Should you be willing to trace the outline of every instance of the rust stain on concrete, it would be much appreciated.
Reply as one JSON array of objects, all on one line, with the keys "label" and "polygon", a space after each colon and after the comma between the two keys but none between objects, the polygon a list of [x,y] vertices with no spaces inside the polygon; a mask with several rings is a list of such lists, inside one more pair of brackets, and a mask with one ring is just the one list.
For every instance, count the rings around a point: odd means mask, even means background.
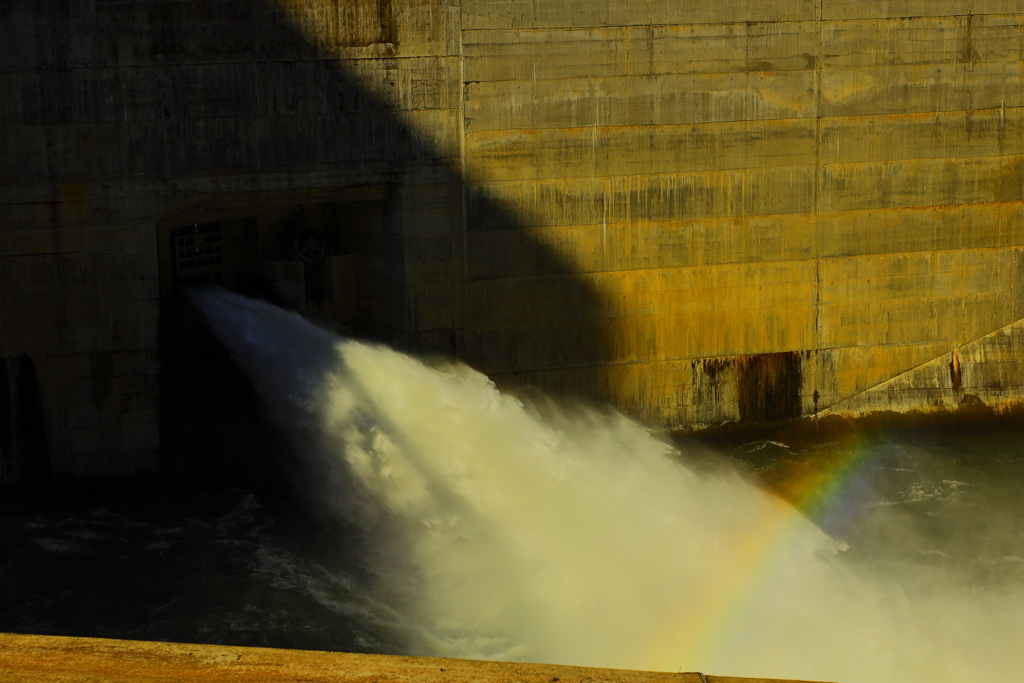
[{"label": "rust stain on concrete", "polygon": [[961,368],[959,358],[956,349],[954,349],[951,355],[950,370],[951,382],[954,392],[958,394],[961,390],[962,382]]},{"label": "rust stain on concrete", "polygon": [[799,352],[783,352],[743,356],[738,359],[739,377],[739,403],[741,422],[773,422],[799,418],[801,414],[800,392],[802,376]]}]

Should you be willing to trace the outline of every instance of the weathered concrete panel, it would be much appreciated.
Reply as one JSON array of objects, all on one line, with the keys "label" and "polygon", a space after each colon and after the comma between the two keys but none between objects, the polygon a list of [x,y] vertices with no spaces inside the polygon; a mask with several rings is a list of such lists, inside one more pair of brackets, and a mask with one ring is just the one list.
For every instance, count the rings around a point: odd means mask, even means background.
[{"label": "weathered concrete panel", "polygon": [[965,408],[972,411],[986,406],[1005,407],[1019,407],[1024,401],[1024,376],[1020,359],[1024,351],[1024,323],[1017,321],[967,344],[956,345],[954,349],[933,357],[926,363],[893,377],[832,406],[826,413],[855,417],[882,410],[900,412],[919,410],[924,406],[934,409],[954,410]]},{"label": "weathered concrete panel", "polygon": [[1024,11],[1024,3],[1018,0],[821,0],[821,17],[826,20],[837,19],[845,20],[881,17],[911,17],[996,14],[1018,14]]},{"label": "weathered concrete panel", "polygon": [[59,391],[43,392],[44,411],[48,419],[51,470],[57,476],[70,473],[111,474],[127,474],[154,469],[158,463],[159,432],[157,427],[158,417],[157,354],[152,350],[126,352],[43,356],[36,360],[41,386],[59,386]]},{"label": "weathered concrete panel", "polygon": [[468,29],[514,29],[564,27],[616,26],[642,26],[652,24],[674,24],[794,21],[816,19],[818,14],[816,3],[811,0],[725,0],[717,4],[697,3],[645,3],[639,8],[635,3],[619,1],[572,4],[554,0],[467,0],[463,3],[464,27]]},{"label": "weathered concrete panel", "polygon": [[[816,314],[811,306],[787,309],[764,308],[732,310],[712,310],[661,317],[635,317],[593,322],[570,319],[544,325],[473,330],[468,337],[473,361],[498,373],[594,366],[589,359],[602,352],[605,361],[600,367],[629,363],[644,364],[662,360],[711,357],[717,354],[732,356],[775,352],[779,349],[798,350],[813,345],[813,324]],[[538,308],[553,308],[546,302],[538,302]],[[616,396],[602,397],[617,403]]]},{"label": "weathered concrete panel", "polygon": [[[472,357],[510,381],[536,382],[553,390],[601,395],[635,414],[676,426],[743,419],[763,409],[741,409],[741,368],[761,367],[747,356],[802,348],[799,410],[816,411],[941,354],[953,340],[978,337],[1022,315],[1016,247],[1024,241],[1021,223],[1024,128],[1021,124],[1021,9],[1016,2],[924,5],[913,2],[848,3],[837,0],[804,13],[795,2],[786,16],[751,19],[733,5],[703,8],[673,19],[674,6],[639,11],[628,2],[600,3],[581,11],[535,3],[467,4],[464,37],[466,96],[466,164],[474,187],[468,202],[467,275],[471,278],[467,340],[480,344]],[[523,222],[504,223],[475,210],[478,196],[496,202]],[[712,273],[719,265],[750,284],[773,283],[762,290],[732,286]],[[676,289],[665,277],[675,267],[700,276]],[[578,276],[568,277],[546,257],[553,253]],[[573,352],[548,350],[563,339]]]},{"label": "weathered concrete panel", "polygon": [[468,278],[473,279],[556,274],[556,266],[543,257],[550,252],[562,256],[561,261],[572,262],[579,273],[611,270],[627,270],[812,259],[816,248],[815,216],[811,214],[781,214],[783,215],[665,221],[641,221],[540,228],[476,231],[468,235]]},{"label": "weathered concrete panel", "polygon": [[[83,68],[115,62],[131,67],[167,63],[197,63],[228,62],[272,52],[294,60],[322,54],[335,58],[409,57],[457,53],[458,21],[452,21],[451,3],[362,0],[344,3],[294,2],[240,3],[236,2],[196,3],[167,1],[140,3],[122,2],[70,3],[61,14],[49,6],[25,0],[5,3],[0,14],[0,40],[7,45],[19,45],[19,50],[6,51],[0,59],[0,69],[35,68],[36,64]],[[301,28],[301,35],[275,29],[282,26]]]},{"label": "weathered concrete panel", "polygon": [[[573,282],[564,276],[490,279],[471,282],[471,313],[477,330],[500,326],[508,319],[528,319],[532,324],[543,325],[563,321],[564,311],[573,311],[576,319],[636,317],[664,318],[701,312],[778,308],[810,308],[814,302],[814,265],[809,261],[762,264],[735,264],[673,269],[651,269],[597,273],[582,277],[591,289],[607,299],[597,311],[588,311],[572,298],[580,295]],[[502,301],[503,305],[499,310],[490,305],[492,301]]]},{"label": "weathered concrete panel", "polygon": [[821,114],[827,116],[852,116],[874,114],[907,113],[1024,106],[1024,65],[1019,61],[971,63],[969,64],[936,64],[835,69],[824,69],[821,73]]},{"label": "weathered concrete panel", "polygon": [[[944,352],[950,344],[942,342],[907,343],[839,348],[827,348],[812,352],[805,367],[805,385],[803,391],[804,414],[811,414],[875,386],[891,377],[895,373],[900,373],[927,362]],[[814,391],[818,391],[817,402],[814,396]]]},{"label": "weathered concrete panel", "polygon": [[[820,263],[821,282],[819,300],[824,305],[835,303],[880,302],[894,299],[915,298],[922,295],[941,298],[954,295],[967,297],[1011,291],[1022,283],[1022,275],[1018,273],[1024,251],[1006,249],[995,252],[962,249],[953,251],[925,252],[822,259]],[[1024,301],[1018,303],[1024,312]]]},{"label": "weathered concrete panel", "polygon": [[817,22],[746,22],[736,23],[589,27],[572,29],[500,30],[464,31],[465,78],[468,82],[487,81],[579,78],[804,70],[815,66],[818,43]]},{"label": "weathered concrete panel", "polygon": [[822,118],[820,160],[824,164],[932,158],[961,158],[981,156],[1019,155],[1024,152],[1024,109],[1016,107],[1003,107],[994,109],[860,117]]},{"label": "weathered concrete panel", "polygon": [[[553,353],[539,343],[526,340],[538,337],[538,329],[508,329],[512,341],[520,342],[533,351],[525,355],[506,341],[502,343],[504,333],[494,330],[482,334],[495,347],[486,349],[484,360],[495,360],[498,371],[518,371],[583,366],[581,351],[603,350],[609,359],[607,367],[623,364],[646,364],[676,358],[704,358],[720,352],[726,355],[737,356],[774,352],[778,348],[800,348],[813,341],[804,331],[813,321],[813,311],[806,309],[774,310],[770,308],[740,311],[710,311],[656,320],[649,318],[623,319],[614,324],[600,324],[576,326],[562,325],[549,327],[552,340],[568,339],[580,345],[574,353]],[[604,345],[598,345],[588,335],[598,333],[604,334]],[[620,399],[614,393],[600,398],[617,404]]]},{"label": "weathered concrete panel", "polygon": [[1021,34],[1022,20],[1019,15],[983,14],[957,11],[955,16],[928,16],[925,12],[908,18],[826,22],[821,23],[821,40],[829,49],[822,57],[822,64],[827,68],[929,64],[944,64],[1019,61],[1024,53]]},{"label": "weathered concrete panel", "polygon": [[[485,81],[466,84],[466,131],[599,126],[662,125],[724,121],[813,117],[815,73],[809,70],[795,71],[663,75],[653,79],[647,87],[637,88],[637,81],[631,77],[581,78],[528,81]],[[1012,94],[1008,103],[1019,96]],[[849,113],[836,110],[835,115]]]},{"label": "weathered concrete panel", "polygon": [[1024,220],[1024,205],[1018,201],[998,204],[978,204],[840,212],[820,214],[821,257],[963,249],[1001,249],[1024,245],[1024,230],[1020,230]]},{"label": "weathered concrete panel", "polygon": [[814,163],[816,133],[814,121],[797,119],[778,121],[747,121],[688,125],[601,127],[487,131],[468,134],[465,139],[468,170],[474,179],[490,181],[590,177],[625,176],[801,165]]},{"label": "weathered concrete panel", "polygon": [[821,209],[826,211],[965,204],[981,202],[1014,202],[1024,200],[1024,185],[1020,180],[1024,171],[1024,156],[1017,155],[931,159],[827,165],[822,167],[822,194]]},{"label": "weathered concrete panel", "polygon": [[487,230],[509,228],[509,223],[501,220],[504,216],[522,216],[532,226],[548,226],[624,222],[636,218],[655,221],[682,218],[714,218],[738,216],[804,213],[813,210],[814,167],[789,167],[601,178],[557,178],[540,183],[532,181],[496,183],[479,186],[480,194],[485,200],[508,208],[505,215],[485,215],[476,196],[470,200],[467,217],[469,230]]},{"label": "weathered concrete panel", "polygon": [[438,283],[429,283],[419,282],[407,288],[406,297],[408,312],[408,320],[404,328],[411,331],[440,330],[450,331],[464,325],[463,300],[466,285],[461,281],[449,279]]}]

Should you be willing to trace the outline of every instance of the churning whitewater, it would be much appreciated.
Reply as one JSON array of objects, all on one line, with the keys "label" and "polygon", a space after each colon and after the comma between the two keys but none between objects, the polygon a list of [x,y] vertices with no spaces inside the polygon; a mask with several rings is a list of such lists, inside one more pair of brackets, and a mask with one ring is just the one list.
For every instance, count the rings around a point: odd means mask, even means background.
[{"label": "churning whitewater", "polygon": [[302,457],[300,485],[357,535],[369,577],[367,600],[405,643],[405,653],[660,670],[703,670],[721,674],[849,681],[1012,680],[1021,668],[1021,592],[954,591],[856,573],[842,561],[844,548],[785,503],[732,475],[699,473],[685,467],[675,451],[643,427],[619,415],[580,409],[535,408],[498,391],[486,377],[461,364],[428,364],[385,347],[337,337],[291,312],[217,288],[192,292],[217,335],[248,374]]}]

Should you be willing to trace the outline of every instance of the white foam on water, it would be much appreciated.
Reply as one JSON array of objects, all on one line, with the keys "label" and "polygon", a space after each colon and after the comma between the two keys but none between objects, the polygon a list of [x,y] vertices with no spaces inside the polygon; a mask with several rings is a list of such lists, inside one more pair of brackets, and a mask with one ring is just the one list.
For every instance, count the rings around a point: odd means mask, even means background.
[{"label": "white foam on water", "polygon": [[498,391],[486,377],[461,364],[429,365],[383,346],[341,339],[294,314],[220,289],[193,293],[218,336],[246,371],[307,462],[303,485],[341,519],[366,536],[373,603],[394,613],[407,653],[662,670],[704,670],[726,675],[874,682],[1013,680],[1024,667],[1024,602],[1019,591],[964,590],[931,573],[912,582],[854,572],[841,561],[843,547],[786,504],[735,476],[698,474],[682,465],[673,450],[643,427],[619,414],[532,408]]}]

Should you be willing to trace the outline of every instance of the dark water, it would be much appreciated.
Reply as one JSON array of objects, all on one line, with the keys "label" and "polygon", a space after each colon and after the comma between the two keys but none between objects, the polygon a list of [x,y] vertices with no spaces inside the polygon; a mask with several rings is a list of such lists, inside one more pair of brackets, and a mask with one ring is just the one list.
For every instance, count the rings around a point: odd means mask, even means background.
[{"label": "dark water", "polygon": [[365,652],[394,651],[387,627],[380,624],[379,607],[367,603],[357,554],[346,540],[350,535],[333,523],[311,516],[297,497],[286,494],[255,494],[232,490],[224,493],[169,497],[110,499],[100,503],[5,510],[0,519],[0,631]]},{"label": "dark water", "polygon": [[847,464],[842,474],[832,477],[833,489],[819,504],[804,510],[824,531],[850,545],[843,557],[849,562],[883,569],[895,565],[934,572],[936,577],[964,587],[1024,586],[1024,430],[1007,427],[989,430],[922,429],[886,431],[869,437],[855,435],[798,449],[767,440],[732,450],[731,458],[763,485],[790,500],[797,499],[795,484],[818,472],[834,470],[836,462]]},{"label": "dark water", "polygon": [[[0,508],[0,631],[365,652],[401,652],[401,618],[388,606],[373,601],[354,535],[331,520],[313,515],[295,494],[231,491],[205,494],[105,499],[99,502]],[[956,589],[1024,584],[1024,440],[1016,429],[993,433],[886,434],[796,448],[774,441],[759,441],[732,448],[728,458],[758,482],[784,496],[793,494],[793,483],[839,461],[853,463],[827,504],[809,513],[828,533],[849,543],[846,561],[869,567],[902,566],[933,575]]]}]

